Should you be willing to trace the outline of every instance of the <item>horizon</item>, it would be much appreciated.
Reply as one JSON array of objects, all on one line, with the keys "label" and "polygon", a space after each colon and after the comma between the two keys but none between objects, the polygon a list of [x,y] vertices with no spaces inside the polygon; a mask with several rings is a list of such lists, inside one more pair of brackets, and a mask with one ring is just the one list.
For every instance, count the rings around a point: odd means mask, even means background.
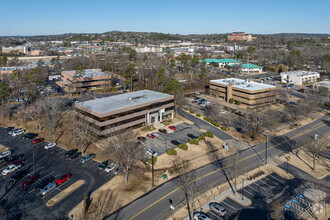
[{"label": "horizon", "polygon": [[330,6],[330,2],[325,0],[317,0],[312,4],[306,0],[296,1],[298,0],[288,1],[282,0],[265,2],[261,0],[246,1],[240,0],[233,2],[210,0],[202,3],[196,0],[180,1],[169,0],[165,3],[148,0],[137,2],[130,0],[119,2],[115,1],[97,0],[92,2],[87,0],[72,0],[68,1],[60,0],[53,2],[38,0],[25,1],[19,0],[14,2],[10,1],[3,2],[0,17],[2,21],[0,25],[0,36],[35,36],[71,34],[84,34],[103,33],[107,30],[120,30],[120,32],[148,32],[186,35],[193,34],[222,34],[234,32],[239,29],[248,33],[265,35],[269,34],[284,33],[330,34],[330,27],[328,23],[330,16],[327,10]]}]

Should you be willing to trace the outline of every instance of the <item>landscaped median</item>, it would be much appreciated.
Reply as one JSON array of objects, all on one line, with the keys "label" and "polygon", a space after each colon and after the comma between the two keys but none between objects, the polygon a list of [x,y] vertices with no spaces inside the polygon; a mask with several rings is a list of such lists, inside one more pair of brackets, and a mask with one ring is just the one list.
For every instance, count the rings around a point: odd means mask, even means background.
[{"label": "landscaped median", "polygon": [[55,195],[54,197],[47,201],[46,206],[52,206],[54,205],[63,199],[77,189],[85,183],[85,180],[79,180],[77,181],[67,188],[59,193],[60,194]]}]

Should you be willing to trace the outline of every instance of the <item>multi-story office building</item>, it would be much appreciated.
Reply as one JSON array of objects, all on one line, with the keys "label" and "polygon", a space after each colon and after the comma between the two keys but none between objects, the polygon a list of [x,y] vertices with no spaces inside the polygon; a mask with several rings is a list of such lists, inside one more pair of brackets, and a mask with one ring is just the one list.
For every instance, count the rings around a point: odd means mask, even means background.
[{"label": "multi-story office building", "polygon": [[26,46],[18,46],[14,47],[2,47],[2,53],[5,54],[28,54],[28,49],[30,49]]},{"label": "multi-story office building", "polygon": [[62,71],[61,74],[61,78],[62,84],[64,87],[68,86],[73,88],[76,89],[92,89],[99,88],[106,84],[108,84],[110,79],[111,79],[111,75],[108,73],[102,72],[101,69],[85,69],[80,75],[75,77],[76,72],[75,70],[67,71]]},{"label": "multi-story office building", "polygon": [[315,82],[320,76],[320,74],[316,72],[309,71],[305,71],[298,70],[298,71],[281,72],[281,82],[283,83],[287,83],[299,85],[303,85],[305,83]]},{"label": "multi-story office building", "polygon": [[275,97],[275,93],[276,87],[271,85],[253,82],[248,82],[244,80],[240,79],[232,78],[228,78],[226,79],[210,80],[210,94],[214,95],[221,98],[227,102],[230,102],[231,99],[235,101],[240,101],[244,105],[254,107],[275,102],[276,101]]},{"label": "multi-story office building", "polygon": [[99,137],[104,137],[111,136],[114,132],[123,131],[127,129],[132,129],[160,122],[167,118],[173,118],[174,108],[174,97],[170,95],[148,90],[142,90],[134,92],[83,102],[75,104],[75,108],[79,118],[87,123],[92,133]]},{"label": "multi-story office building", "polygon": [[251,41],[255,39],[256,38],[251,36],[253,35],[249,34],[245,33],[247,32],[240,32],[240,30],[237,31],[239,32],[233,32],[229,35],[227,36],[227,40],[232,41]]}]

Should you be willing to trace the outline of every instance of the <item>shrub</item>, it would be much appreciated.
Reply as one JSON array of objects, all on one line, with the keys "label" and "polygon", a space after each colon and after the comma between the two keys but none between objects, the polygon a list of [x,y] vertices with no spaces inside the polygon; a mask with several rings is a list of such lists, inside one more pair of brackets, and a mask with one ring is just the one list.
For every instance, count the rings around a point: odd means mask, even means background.
[{"label": "shrub", "polygon": [[199,135],[197,139],[200,140],[205,140],[205,135],[200,135],[200,137]]},{"label": "shrub", "polygon": [[229,101],[229,103],[232,103],[230,104],[234,103],[234,99],[232,98],[230,98]]},{"label": "shrub", "polygon": [[157,161],[157,157],[153,157],[153,163],[152,163],[152,159],[149,159],[148,162],[149,164],[155,164]]},{"label": "shrub", "polygon": [[182,149],[183,144],[179,144],[178,147],[180,149]]},{"label": "shrub", "polygon": [[227,128],[223,126],[222,128],[221,126],[221,130],[226,131],[227,131]]},{"label": "shrub", "polygon": [[193,110],[189,110],[189,113],[193,114],[195,112]]},{"label": "shrub", "polygon": [[240,101],[236,100],[235,104],[238,105],[242,104],[241,103]]},{"label": "shrub", "polygon": [[198,117],[202,116],[198,113],[195,115]]},{"label": "shrub", "polygon": [[148,126],[146,126],[141,129],[143,131],[147,131],[148,130]]},{"label": "shrub", "polygon": [[183,150],[188,150],[188,148],[187,144],[184,143],[182,147]]},{"label": "shrub", "polygon": [[168,149],[166,153],[169,155],[177,155],[177,151],[175,149],[171,148],[172,149]]},{"label": "shrub", "polygon": [[192,140],[191,138],[189,141],[189,144],[193,144],[194,142],[193,138]]},{"label": "shrub", "polygon": [[109,90],[112,91],[118,91],[118,88],[117,87],[113,87]]},{"label": "shrub", "polygon": [[196,139],[193,139],[193,144],[198,145],[199,143],[200,142]]},{"label": "shrub", "polygon": [[207,117],[202,118],[206,121],[210,120],[207,118],[209,117]]},{"label": "shrub", "polygon": [[206,133],[205,131],[205,136],[211,138],[215,137],[214,136],[212,132],[211,131],[207,131]]},{"label": "shrub", "polygon": [[183,107],[184,110],[188,111],[188,107]]},{"label": "shrub", "polygon": [[214,123],[214,126],[219,127],[220,125],[218,123]]}]

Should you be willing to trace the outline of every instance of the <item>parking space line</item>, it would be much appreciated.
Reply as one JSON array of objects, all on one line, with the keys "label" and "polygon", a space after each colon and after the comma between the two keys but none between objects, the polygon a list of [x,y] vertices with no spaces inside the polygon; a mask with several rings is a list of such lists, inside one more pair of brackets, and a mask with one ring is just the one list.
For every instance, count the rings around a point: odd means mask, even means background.
[{"label": "parking space line", "polygon": [[280,180],[279,179],[271,174],[268,176],[276,180],[281,183],[285,182]]},{"label": "parking space line", "polygon": [[58,189],[63,186],[67,184],[67,183],[71,181],[71,179],[67,180],[64,184],[59,185],[57,188]]},{"label": "parking space line", "polygon": [[222,219],[214,213],[213,212],[212,210],[211,210],[207,213],[212,214],[212,220],[213,218],[218,219]]},{"label": "parking space line", "polygon": [[272,187],[274,187],[268,184],[262,179],[258,180],[262,182],[271,188]]},{"label": "parking space line", "polygon": [[42,178],[45,178],[53,173],[55,173],[55,171],[53,171],[49,173],[45,176]]},{"label": "parking space line", "polygon": [[[252,194],[247,190],[245,190],[245,191],[254,196],[254,194]],[[254,191],[259,192],[257,191],[251,187],[249,188],[253,189],[251,190]],[[246,188],[250,186],[248,186],[244,187]]]},{"label": "parking space line", "polygon": [[260,187],[266,191],[269,191],[267,189],[257,183],[260,181],[256,181],[258,182],[253,183]]},{"label": "parking space line", "polygon": [[254,184],[251,184],[251,185],[247,186],[253,189],[254,191],[259,192],[259,190],[254,188],[255,187],[250,186],[252,185]]},{"label": "parking space line", "polygon": [[220,203],[223,203],[231,208],[235,211],[237,211],[237,209],[227,203],[223,201]]}]

